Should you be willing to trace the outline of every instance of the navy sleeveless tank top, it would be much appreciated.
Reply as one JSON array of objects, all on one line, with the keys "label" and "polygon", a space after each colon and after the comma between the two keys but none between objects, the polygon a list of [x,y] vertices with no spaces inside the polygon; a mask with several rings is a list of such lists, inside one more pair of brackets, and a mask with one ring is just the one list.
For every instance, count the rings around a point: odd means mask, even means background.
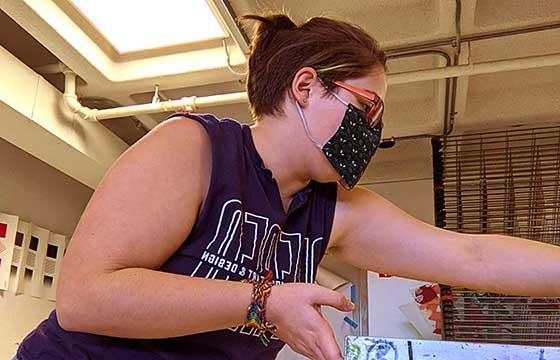
[{"label": "navy sleeveless tank top", "polygon": [[[272,270],[276,283],[291,282],[314,283],[318,265],[326,249],[331,230],[336,202],[336,184],[312,182],[294,196],[287,214],[283,207],[277,184],[271,172],[265,166],[255,147],[249,127],[230,119],[219,120],[210,114],[183,114],[187,121],[197,121],[204,126],[210,138],[212,154],[212,166],[209,190],[200,214],[190,234],[182,245],[159,270],[189,276],[236,281],[259,278],[267,268]],[[66,331],[60,327],[54,312],[27,336],[19,347],[17,355],[20,360],[79,359],[113,359],[226,360],[273,359],[285,344],[274,336],[268,347],[264,347],[252,329],[242,326],[222,330],[166,339],[129,339]]]}]

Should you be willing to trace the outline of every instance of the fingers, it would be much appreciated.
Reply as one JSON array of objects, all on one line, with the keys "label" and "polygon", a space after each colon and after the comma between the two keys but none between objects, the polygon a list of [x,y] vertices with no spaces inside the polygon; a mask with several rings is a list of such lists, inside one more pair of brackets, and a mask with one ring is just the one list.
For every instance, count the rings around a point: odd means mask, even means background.
[{"label": "fingers", "polygon": [[343,360],[342,354],[341,353],[337,346],[335,340],[335,344],[336,348],[331,348],[330,350],[326,350],[320,345],[316,345],[319,350],[321,355],[321,359],[330,360]]},{"label": "fingers", "polygon": [[316,359],[319,360],[330,360],[325,357],[319,344],[318,343],[314,343],[313,348],[313,356],[315,356],[311,358],[314,360]]},{"label": "fingers", "polygon": [[318,286],[313,297],[312,295],[312,300],[315,304],[322,305],[327,305],[335,308],[341,311],[353,311],[354,306],[351,302],[346,296],[339,292],[335,291]]},{"label": "fingers", "polygon": [[292,349],[298,353],[307,357],[312,360],[343,360],[342,355],[338,347],[336,340],[334,338],[330,341],[318,341],[304,348]]},{"label": "fingers", "polygon": [[322,336],[317,339],[317,344],[325,360],[342,360],[343,358],[340,349],[333,332],[329,324],[325,320],[325,329],[321,333]]},{"label": "fingers", "polygon": [[290,346],[294,351],[312,360],[328,360],[326,359],[325,359],[320,348],[315,342],[308,344],[307,345],[302,343],[299,347],[294,347]]},{"label": "fingers", "polygon": [[[353,310],[353,305],[346,296],[341,293],[317,285],[307,284],[284,284],[279,286],[276,293],[271,294],[268,305],[274,305],[270,300],[277,302],[276,306],[270,307],[277,310],[275,319],[269,319],[279,328],[275,335],[285,342],[295,351],[312,360],[342,360],[342,355],[332,329],[329,324],[323,317],[321,311],[321,306],[326,305],[345,312]],[[294,318],[300,319],[300,325],[296,326],[292,320]],[[287,306],[293,303],[293,306]]]},{"label": "fingers", "polygon": [[327,321],[322,319],[316,323],[315,330],[300,337],[292,343],[289,342],[290,347],[299,354],[303,355],[312,360],[343,360],[343,358],[331,327]]}]

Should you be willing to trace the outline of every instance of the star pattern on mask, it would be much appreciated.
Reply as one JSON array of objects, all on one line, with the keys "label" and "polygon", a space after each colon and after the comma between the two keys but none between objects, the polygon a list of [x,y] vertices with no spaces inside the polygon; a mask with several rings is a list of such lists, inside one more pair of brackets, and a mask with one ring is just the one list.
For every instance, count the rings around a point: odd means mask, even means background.
[{"label": "star pattern on mask", "polygon": [[323,151],[331,164],[340,175],[344,186],[348,189],[353,188],[357,183],[365,171],[381,140],[381,128],[379,125],[372,129],[367,123],[365,113],[351,104],[349,104],[343,120],[335,135],[324,145]]}]

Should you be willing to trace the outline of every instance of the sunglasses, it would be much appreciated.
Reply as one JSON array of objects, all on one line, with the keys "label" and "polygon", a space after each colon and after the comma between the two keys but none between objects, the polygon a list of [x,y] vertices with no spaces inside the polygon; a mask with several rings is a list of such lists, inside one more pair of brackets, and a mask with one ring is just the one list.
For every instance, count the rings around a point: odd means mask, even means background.
[{"label": "sunglasses", "polygon": [[365,111],[368,124],[372,129],[381,123],[383,127],[382,120],[384,109],[384,105],[383,101],[380,96],[373,92],[363,89],[355,87],[349,84],[345,83],[341,81],[332,81],[333,84],[350,92],[366,103]]}]

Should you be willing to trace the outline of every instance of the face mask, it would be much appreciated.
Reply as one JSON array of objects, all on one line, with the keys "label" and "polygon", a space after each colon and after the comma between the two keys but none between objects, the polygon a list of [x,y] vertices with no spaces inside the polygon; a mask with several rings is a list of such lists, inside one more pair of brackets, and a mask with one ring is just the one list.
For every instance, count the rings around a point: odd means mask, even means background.
[{"label": "face mask", "polygon": [[373,129],[368,125],[365,112],[348,103],[339,97],[336,93],[332,93],[340,102],[348,106],[341,124],[334,135],[330,138],[326,144],[322,145],[312,137],[302,109],[296,100],[296,105],[305,130],[308,137],[325,155],[333,167],[341,177],[341,185],[348,190],[353,188],[357,184],[378,147],[381,141],[381,136],[382,124],[380,121]]}]

